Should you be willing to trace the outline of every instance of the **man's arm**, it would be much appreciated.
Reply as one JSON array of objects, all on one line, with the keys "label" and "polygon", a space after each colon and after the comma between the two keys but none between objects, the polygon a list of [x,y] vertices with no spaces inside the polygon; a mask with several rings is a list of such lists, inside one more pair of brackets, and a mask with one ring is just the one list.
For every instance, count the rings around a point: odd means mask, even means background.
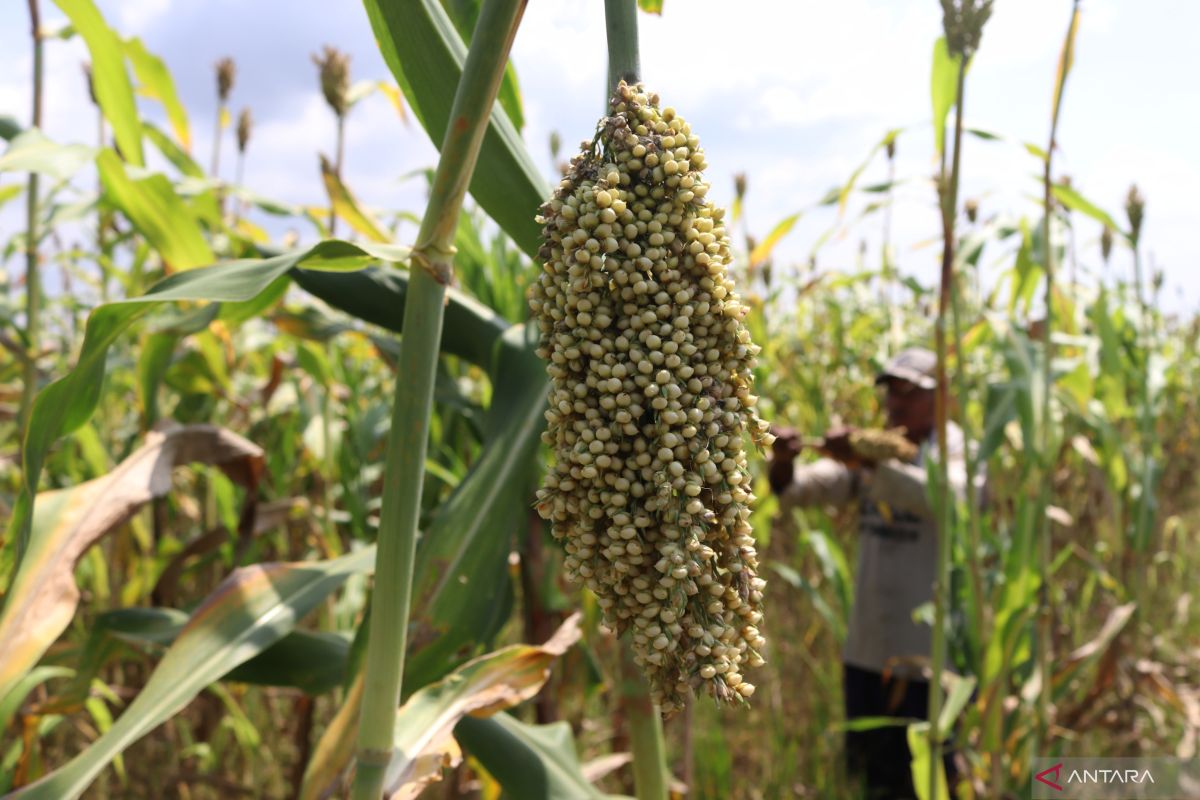
[{"label": "man's arm", "polygon": [[832,505],[843,505],[854,499],[857,481],[855,471],[843,464],[831,459],[825,458],[795,469],[792,479],[782,490],[775,490],[783,510],[797,506]]},{"label": "man's arm", "polygon": [[[896,509],[910,513],[925,519],[931,519],[934,513],[929,501],[927,486],[928,480],[926,468],[892,459],[876,464],[869,479],[869,494],[872,500],[883,502]],[[961,501],[967,497],[967,474],[961,446],[955,448],[952,440],[948,470],[950,488],[956,498]],[[978,477],[974,500],[978,503],[981,499],[983,476]]]}]

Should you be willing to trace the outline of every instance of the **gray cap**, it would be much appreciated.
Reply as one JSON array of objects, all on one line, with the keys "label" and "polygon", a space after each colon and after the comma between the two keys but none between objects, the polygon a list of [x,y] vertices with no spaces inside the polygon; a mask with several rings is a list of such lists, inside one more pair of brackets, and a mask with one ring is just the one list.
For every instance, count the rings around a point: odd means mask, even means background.
[{"label": "gray cap", "polygon": [[907,348],[891,358],[876,378],[876,385],[891,379],[901,379],[924,389],[930,390],[936,388],[936,356],[932,351],[922,348]]}]

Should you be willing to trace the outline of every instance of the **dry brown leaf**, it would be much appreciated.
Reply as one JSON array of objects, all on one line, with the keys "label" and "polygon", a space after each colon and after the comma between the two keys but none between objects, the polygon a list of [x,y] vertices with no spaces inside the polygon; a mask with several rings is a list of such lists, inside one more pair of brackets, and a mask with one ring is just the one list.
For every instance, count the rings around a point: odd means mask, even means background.
[{"label": "dry brown leaf", "polygon": [[567,619],[547,642],[540,646],[524,645],[510,646],[475,659],[461,666],[445,678],[414,693],[397,713],[392,759],[387,770],[386,787],[393,792],[412,782],[429,780],[430,770],[438,771],[454,728],[463,716],[487,717],[536,696],[548,678],[551,664],[580,638],[580,613],[576,612]]},{"label": "dry brown leaf", "polygon": [[103,536],[119,527],[151,500],[170,491],[173,468],[195,462],[217,465],[234,481],[246,486],[255,486],[263,468],[263,451],[256,445],[231,431],[211,425],[173,425],[147,433],[146,443],[106,475],[70,488],[39,493],[28,548],[10,587],[0,622],[0,699],[32,667],[72,620],[80,597],[73,570],[81,556]]}]

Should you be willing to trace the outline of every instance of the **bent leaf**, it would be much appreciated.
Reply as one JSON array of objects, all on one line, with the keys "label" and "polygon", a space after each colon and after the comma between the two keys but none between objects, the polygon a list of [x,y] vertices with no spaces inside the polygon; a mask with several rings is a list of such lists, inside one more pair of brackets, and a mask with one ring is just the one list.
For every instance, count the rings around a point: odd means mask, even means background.
[{"label": "bent leaf", "polygon": [[[339,633],[299,630],[288,634],[272,646],[227,674],[224,680],[260,685],[297,688],[312,696],[322,694],[342,685],[349,656],[350,641]],[[120,643],[155,649],[168,647],[188,624],[188,614],[177,609],[130,607],[99,614],[92,624],[74,683],[80,701],[97,673],[114,653]]]},{"label": "bent leaf", "polygon": [[1106,212],[1085,198],[1073,188],[1062,184],[1056,184],[1051,187],[1055,198],[1067,208],[1078,211],[1097,221],[1115,233],[1125,235],[1111,216]]},{"label": "bent leaf", "polygon": [[81,556],[99,539],[127,521],[143,505],[169,492],[173,468],[195,462],[217,465],[239,483],[249,486],[256,484],[263,465],[262,449],[230,431],[210,425],[189,425],[148,433],[145,444],[108,474],[74,487],[41,494],[27,551],[9,589],[0,622],[0,651],[6,655],[0,666],[0,698],[30,669],[70,623],[81,596],[74,580],[74,568]]},{"label": "bent leaf", "polygon": [[178,97],[174,83],[169,71],[162,59],[147,50],[139,38],[134,37],[126,40],[124,49],[140,84],[139,91],[142,95],[159,101],[165,110],[168,121],[179,143],[185,151],[190,151],[191,143],[187,112]]},{"label": "bent leaf", "polygon": [[297,800],[316,800],[327,795],[327,789],[337,778],[351,761],[353,756],[365,683],[364,674],[361,670],[347,693],[344,701],[321,736],[305,769],[299,794]]},{"label": "bent leaf", "polygon": [[[492,372],[495,390],[485,427],[488,431],[484,452],[431,523],[420,543],[415,570],[413,626],[403,685],[417,688],[440,678],[482,642],[490,640],[508,617],[507,557],[513,532],[523,525],[536,466],[536,444],[540,436],[547,384],[542,366],[533,351],[537,334],[521,325],[510,329],[503,337]],[[351,760],[362,692],[361,673],[350,690],[347,700],[319,742],[304,778],[301,798],[317,798]]]},{"label": "bent leaf", "polygon": [[501,785],[508,796],[525,800],[601,800],[618,797],[606,795],[591,784],[585,776],[579,761],[570,725],[566,721],[545,725],[527,725],[504,712],[485,719],[464,717],[454,731],[455,738]]},{"label": "bent leaf", "polygon": [[[364,1],[379,48],[414,112],[436,146],[440,147],[446,131],[455,91],[462,74],[467,49],[438,0],[399,0],[395,2]],[[512,122],[498,105],[494,106],[470,186],[471,195],[529,257],[535,257],[540,245],[540,229],[534,218],[538,207],[550,193]]]},{"label": "bent leaf", "polygon": [[[352,316],[398,333],[403,331],[405,299],[409,276],[407,271],[370,267],[361,271],[338,273],[297,268],[291,271],[291,277],[301,288],[330,305]],[[447,303],[440,347],[442,352],[452,354],[484,368],[490,368],[496,341],[512,324],[483,304],[461,291],[452,288],[447,291]]]},{"label": "bent leaf", "polygon": [[188,704],[201,690],[291,633],[297,622],[354,573],[371,571],[376,548],[369,547],[347,556],[324,562],[271,563],[239,568],[200,604],[141,692],[105,734],[60,769],[9,796],[26,800],[59,800],[78,797],[114,757]]},{"label": "bent leaf", "polygon": [[750,255],[750,267],[754,268],[765,262],[774,248],[782,238],[788,234],[801,217],[802,212],[797,212],[784,219],[777,224],[763,241],[755,246]]},{"label": "bent leaf", "polygon": [[126,67],[121,42],[117,35],[107,24],[92,0],[54,0],[87,44],[92,62],[92,82],[97,100],[106,118],[112,126],[114,138],[125,161],[136,166],[144,166],[141,125],[132,87]]},{"label": "bent leaf", "polygon": [[495,394],[485,422],[485,452],[435,517],[417,549],[413,594],[414,615],[404,685],[421,686],[440,677],[494,636],[507,617],[511,598],[506,566],[513,534],[525,526],[538,462],[535,456],[542,429],[548,385],[542,364],[535,354],[537,330],[521,324],[504,333],[492,375]]},{"label": "bent leaf", "polygon": [[102,305],[89,314],[82,347],[76,366],[63,377],[44,388],[36,397],[24,441],[24,480],[8,524],[6,541],[18,543],[18,554],[27,545],[33,502],[45,456],[56,439],[79,428],[90,418],[97,405],[106,370],[105,360],[109,348],[132,323],[164,302],[184,300],[199,301],[243,302],[253,299],[296,266],[302,264],[311,269],[357,270],[376,260],[397,261],[407,257],[406,248],[369,244],[353,244],[331,239],[308,250],[286,253],[272,258],[232,261],[214,267],[180,272],[153,286],[145,296]]},{"label": "bent leaf", "polygon": [[106,195],[128,218],[158,252],[163,260],[174,270],[186,270],[212,263],[214,256],[195,217],[189,212],[166,177],[160,174],[152,174],[139,179],[130,178],[116,153],[109,148],[99,154],[96,161]]},{"label": "bent leaf", "polygon": [[93,159],[96,149],[80,144],[61,145],[51,140],[36,128],[22,132],[13,138],[8,148],[0,158],[0,172],[33,172],[47,175],[57,180],[68,180]]},{"label": "bent leaf", "polygon": [[465,716],[487,717],[534,697],[548,678],[551,664],[581,637],[577,612],[568,618],[553,636],[541,646],[514,645],[470,661],[439,682],[421,689],[410,697],[399,710],[396,717],[392,759],[388,766],[385,783],[392,791],[427,777],[431,768],[440,769],[441,754],[452,752],[454,726]]}]

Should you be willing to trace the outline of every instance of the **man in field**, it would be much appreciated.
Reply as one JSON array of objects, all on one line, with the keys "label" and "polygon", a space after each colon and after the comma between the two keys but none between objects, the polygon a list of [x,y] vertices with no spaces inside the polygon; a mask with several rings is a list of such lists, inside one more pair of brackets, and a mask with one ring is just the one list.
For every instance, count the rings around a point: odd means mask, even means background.
[{"label": "man in field", "polygon": [[[932,601],[936,568],[937,530],[927,488],[926,461],[936,452],[934,353],[913,347],[894,356],[875,380],[883,389],[888,428],[904,427],[906,438],[920,448],[913,464],[891,459],[876,462],[856,454],[851,445],[852,428],[829,431],[823,441],[827,457],[799,468],[793,463],[802,446],[796,431],[779,429],[768,479],[785,513],[795,506],[838,506],[858,502],[860,509],[855,597],[843,653],[845,714],[848,720],[865,717],[926,718],[929,686],[921,671],[931,652],[931,626],[912,620],[913,610]],[[872,800],[915,797],[905,727],[896,725],[846,733],[847,768]],[[952,489],[961,496],[966,484],[961,430],[950,422],[948,436],[949,470]]]}]

